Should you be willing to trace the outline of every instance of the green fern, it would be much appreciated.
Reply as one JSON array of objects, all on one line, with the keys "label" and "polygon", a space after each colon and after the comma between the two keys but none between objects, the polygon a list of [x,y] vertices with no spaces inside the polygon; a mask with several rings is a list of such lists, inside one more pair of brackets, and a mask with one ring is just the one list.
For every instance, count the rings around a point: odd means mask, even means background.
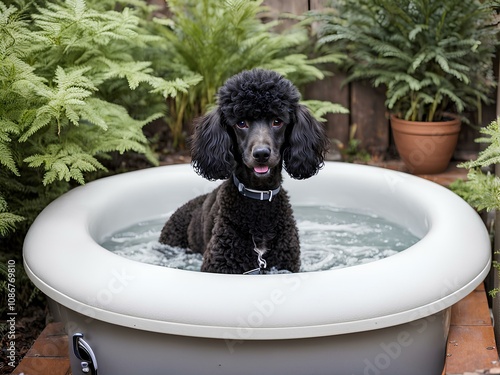
[{"label": "green fern", "polygon": [[18,128],[16,124],[6,119],[0,119],[0,163],[16,176],[20,177],[19,171],[14,160],[13,154],[9,144],[12,140],[10,134],[16,135],[18,132]]},{"label": "green fern", "polygon": [[460,167],[469,169],[467,181],[463,182],[455,182],[452,186],[453,190],[465,199],[473,206],[480,210],[485,209],[489,211],[496,209],[500,209],[500,177],[493,175],[488,172],[484,174],[481,170],[486,167],[500,163],[500,129],[498,119],[484,128],[479,129],[481,133],[489,137],[481,137],[475,141],[488,144],[490,145],[478,154],[477,160],[473,160],[459,164]]},{"label": "green fern", "polygon": [[83,172],[93,172],[99,169],[105,169],[104,166],[77,145],[73,144],[52,144],[47,147],[45,155],[33,155],[24,159],[28,166],[35,168],[43,166],[46,172],[42,181],[43,185],[47,185],[57,180],[63,180],[68,182],[72,179],[82,184],[86,183],[83,176]]},{"label": "green fern", "polygon": [[[462,163],[458,166],[469,169],[466,181],[456,181],[450,186],[452,190],[463,198],[476,209],[489,211],[496,210],[500,210],[500,177],[488,172],[483,172],[483,170],[500,163],[500,128],[499,124],[500,118],[498,118],[486,127],[479,130],[486,137],[480,137],[475,141],[488,144],[487,148],[480,152],[477,158],[468,162]],[[498,287],[489,292],[493,296],[497,295],[500,291]],[[497,270],[500,270],[500,263],[494,260],[493,265]]]},{"label": "green fern", "polygon": [[153,62],[146,60],[159,38],[149,32],[142,17],[153,8],[138,0],[135,8],[124,6],[116,7],[116,1],[75,0],[29,3],[19,0],[6,4],[0,1],[0,200],[5,203],[0,216],[0,236],[5,235],[21,224],[25,228],[45,205],[70,187],[73,181],[82,184],[98,171],[106,171],[103,161],[112,153],[134,152],[144,155],[154,165],[157,161],[142,130],[144,125],[163,116],[166,111],[165,98],[185,92],[196,82],[191,77],[185,81],[179,76],[164,79],[152,69]]},{"label": "green fern", "polygon": [[[26,124],[28,127],[18,140],[24,142],[43,127],[56,123],[57,125],[57,133],[60,134],[61,127],[69,123],[78,127],[80,119],[80,112],[85,111],[86,104],[85,100],[91,96],[97,89],[92,83],[84,74],[90,70],[90,67],[80,68],[67,73],[58,65],[53,82],[56,86],[54,88],[46,86],[33,86],[34,91],[45,104],[41,106],[37,109],[35,118],[31,124]],[[105,123],[98,118],[97,114],[93,114],[92,118],[97,119],[97,123],[106,128]]]},{"label": "green fern", "polygon": [[202,0],[195,3],[185,0],[173,0],[168,2],[171,20],[157,19],[157,34],[163,36],[162,47],[165,61],[173,64],[174,69],[169,71],[165,70],[167,79],[170,75],[186,77],[193,77],[197,84],[188,91],[181,92],[174,98],[169,100],[169,121],[174,139],[174,144],[181,144],[194,118],[201,115],[214,104],[216,91],[231,76],[241,71],[258,67],[274,70],[286,76],[297,85],[323,78],[325,73],[316,65],[338,59],[338,55],[312,59],[302,52],[310,42],[306,28],[300,22],[294,27],[289,27],[279,34],[273,30],[280,23],[276,21],[264,22],[269,9],[263,5],[263,0]]},{"label": "green fern", "polygon": [[1,195],[0,198],[0,237],[4,237],[14,231],[17,223],[21,222],[25,219],[22,216],[13,214],[8,212],[7,202],[5,200]]},{"label": "green fern", "polygon": [[485,209],[489,211],[496,209],[500,209],[500,177],[493,175],[489,172],[483,173],[482,170],[490,166],[500,163],[500,128],[499,123],[500,119],[495,120],[486,127],[480,129],[480,132],[487,136],[476,139],[476,142],[488,144],[488,147],[480,152],[475,160],[473,160],[459,164],[459,167],[470,169],[466,181],[456,181],[450,187],[473,206],[481,210]]},{"label": "green fern", "polygon": [[459,195],[470,204],[477,209],[491,211],[500,208],[500,178],[489,173],[484,173],[477,169],[471,169],[468,173],[466,181],[458,180],[452,183],[451,187],[453,191]]},{"label": "green fern", "polygon": [[[467,162],[462,164],[463,167],[471,169],[472,168],[479,168],[486,167],[491,165],[500,164],[500,129],[498,120],[492,122],[488,127],[479,129],[481,133],[487,135],[487,137],[481,137],[476,140],[476,142],[485,143],[490,145],[486,149],[480,152],[476,160]],[[500,205],[497,207],[500,208]]]},{"label": "green fern", "polygon": [[325,115],[329,113],[339,113],[346,114],[350,112],[344,107],[342,105],[325,101],[313,100],[302,100],[301,103],[308,107],[311,112],[315,118],[319,121],[324,122],[326,121]]}]

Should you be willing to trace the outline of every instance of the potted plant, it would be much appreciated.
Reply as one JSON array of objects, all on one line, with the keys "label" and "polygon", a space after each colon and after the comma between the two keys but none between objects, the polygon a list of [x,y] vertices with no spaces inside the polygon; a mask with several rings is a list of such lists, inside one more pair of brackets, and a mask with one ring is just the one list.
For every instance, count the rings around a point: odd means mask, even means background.
[{"label": "potted plant", "polygon": [[[321,16],[319,45],[346,52],[349,56],[347,68],[348,80],[369,79],[374,86],[384,86],[386,90],[386,105],[391,113],[391,124],[397,149],[410,171],[415,174],[440,172],[447,168],[457,142],[461,119],[459,115],[469,109],[480,109],[481,103],[488,103],[490,90],[495,86],[492,68],[492,60],[497,42],[494,6],[493,1],[463,0],[336,0],[331,11]],[[405,143],[408,136],[410,143]]]}]

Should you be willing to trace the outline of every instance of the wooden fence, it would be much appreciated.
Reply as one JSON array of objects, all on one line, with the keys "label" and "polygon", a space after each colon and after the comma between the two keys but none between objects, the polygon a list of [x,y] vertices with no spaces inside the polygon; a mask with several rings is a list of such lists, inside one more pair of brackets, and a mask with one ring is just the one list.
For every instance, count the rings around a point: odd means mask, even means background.
[{"label": "wooden fence", "polygon": [[[372,88],[368,82],[356,82],[343,86],[344,75],[338,72],[331,76],[307,86],[303,94],[306,99],[326,100],[341,104],[351,112],[347,115],[328,115],[327,120],[327,129],[329,136],[346,145],[349,140],[350,128],[356,125],[356,132],[354,137],[360,141],[360,147],[367,150],[373,154],[384,155],[391,151],[395,152],[384,102],[385,98],[384,90]],[[277,14],[283,12],[301,14],[309,10],[317,10],[322,9],[327,1],[323,0],[265,0],[265,4]],[[479,150],[480,145],[473,141],[479,136],[478,130],[466,125],[462,129],[454,158],[461,160],[467,160],[474,157]],[[496,104],[484,107],[482,113],[482,125],[486,125],[496,118]],[[471,113],[470,118],[477,118],[477,114]],[[334,71],[334,67],[330,66],[331,71]]]}]

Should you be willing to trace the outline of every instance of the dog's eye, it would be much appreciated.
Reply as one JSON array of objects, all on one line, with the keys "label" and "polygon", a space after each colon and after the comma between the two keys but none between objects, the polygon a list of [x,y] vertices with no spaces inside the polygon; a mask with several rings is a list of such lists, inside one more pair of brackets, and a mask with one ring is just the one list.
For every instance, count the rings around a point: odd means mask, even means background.
[{"label": "dog's eye", "polygon": [[247,122],[245,121],[238,121],[236,124],[237,127],[241,129],[247,128],[248,126]]},{"label": "dog's eye", "polygon": [[284,121],[279,118],[278,118],[273,121],[273,127],[279,127],[283,126],[284,122]]}]

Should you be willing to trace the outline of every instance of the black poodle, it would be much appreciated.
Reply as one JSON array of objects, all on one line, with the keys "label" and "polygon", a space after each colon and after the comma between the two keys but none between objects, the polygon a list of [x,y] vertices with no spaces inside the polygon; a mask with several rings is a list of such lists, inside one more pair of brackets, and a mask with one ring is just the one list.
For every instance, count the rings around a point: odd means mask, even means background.
[{"label": "black poodle", "polygon": [[316,174],[322,166],[328,144],[328,140],[321,124],[314,119],[307,108],[299,103],[300,94],[294,85],[276,72],[259,69],[242,72],[227,80],[218,93],[217,107],[199,120],[195,128],[191,147],[193,168],[202,176],[210,180],[228,179],[211,193],[193,199],[175,211],[163,228],[160,237],[160,243],[189,249],[203,254],[202,270],[207,272],[239,274],[248,273],[265,273],[272,268],[298,272],[300,267],[300,249],[298,233],[287,193],[281,188],[283,167],[294,179],[306,179]]}]

